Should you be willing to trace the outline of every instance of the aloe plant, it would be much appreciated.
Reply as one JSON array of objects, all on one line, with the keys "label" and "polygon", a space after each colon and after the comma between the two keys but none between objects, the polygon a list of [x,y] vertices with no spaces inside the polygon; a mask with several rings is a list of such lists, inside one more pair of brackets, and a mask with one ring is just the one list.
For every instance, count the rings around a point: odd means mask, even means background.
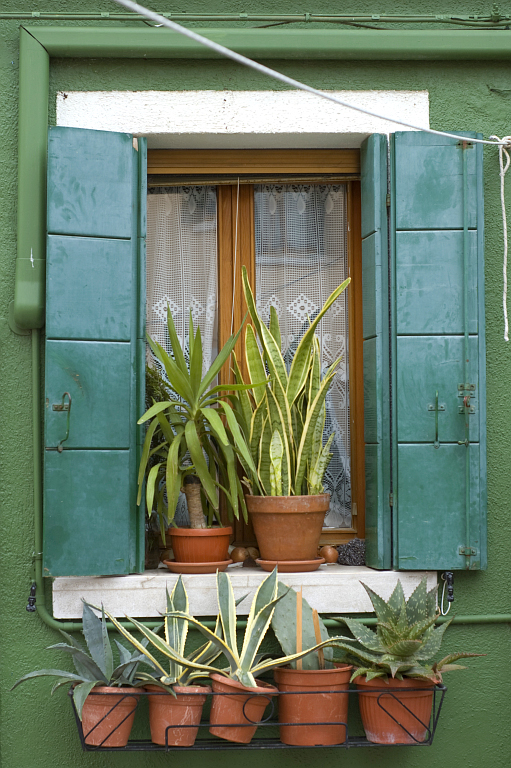
[{"label": "aloe plant", "polygon": [[[189,365],[185,359],[170,311],[167,311],[167,322],[172,356],[165,351],[162,346],[148,337],[148,341],[155,356],[164,369],[171,389],[175,396],[165,396],[165,387],[159,389],[164,393],[164,400],[153,404],[139,420],[139,424],[149,421],[140,463],[138,479],[139,490],[137,503],[140,504],[144,480],[146,480],[146,497],[148,513],[156,506],[164,539],[164,520],[170,523],[173,519],[181,488],[184,484],[191,528],[206,528],[219,518],[219,489],[225,493],[228,513],[238,519],[240,507],[245,521],[247,516],[243,491],[237,472],[237,457],[252,473],[256,471],[248,445],[240,429],[229,401],[224,396],[228,391],[248,389],[244,384],[211,386],[232,352],[241,330],[231,336],[213,362],[206,374],[202,377],[202,345],[200,327],[195,332],[190,312],[189,343]],[[260,381],[264,385],[266,374]]]},{"label": "aloe plant", "polygon": [[64,685],[73,684],[73,698],[78,715],[81,719],[84,702],[93,688],[97,686],[136,686],[140,684],[137,674],[140,663],[149,663],[143,648],[138,648],[131,652],[115,639],[119,654],[119,664],[115,667],[103,606],[100,619],[85,601],[83,607],[83,633],[86,643],[87,649],[77,640],[63,630],[59,630],[67,641],[49,646],[46,650],[60,650],[71,655],[76,673],[54,669],[43,669],[26,674],[15,683],[11,691],[26,680],[46,676],[62,678],[52,686],[51,694]]},{"label": "aloe plant", "polygon": [[[241,387],[233,397],[236,415],[251,452],[252,462],[246,462],[244,456],[240,456],[246,475],[245,481],[252,494],[272,496],[309,495],[323,492],[323,477],[332,455],[330,451],[333,434],[323,444],[326,410],[325,399],[341,358],[336,359],[322,378],[321,374],[319,342],[314,332],[322,318],[349,283],[350,279],[343,282],[330,296],[319,313],[310,323],[296,349],[288,372],[281,351],[281,334],[276,310],[271,306],[269,328],[265,325],[257,311],[246,270],[243,266],[243,288],[252,324],[246,327],[245,352],[250,388]],[[234,357],[234,370],[238,386],[245,384],[238,362]],[[268,370],[271,381],[263,383]]]},{"label": "aloe plant", "polygon": [[387,602],[361,581],[370,598],[377,617],[376,632],[354,619],[340,617],[336,619],[346,624],[355,638],[352,642],[337,641],[336,646],[344,649],[346,660],[356,666],[351,680],[363,674],[369,680],[376,678],[411,678],[442,683],[442,673],[465,668],[454,663],[463,658],[485,655],[465,652],[452,653],[441,660],[430,664],[426,664],[439,650],[449,621],[435,628],[435,623],[439,615],[437,608],[437,587],[427,591],[427,578],[425,577],[406,601],[400,580]]},{"label": "aloe plant", "polygon": [[[192,652],[188,657],[184,656],[188,630],[188,623],[185,619],[172,617],[171,614],[177,612],[188,614],[189,608],[188,596],[180,574],[170,596],[167,589],[167,611],[164,618],[165,641],[135,619],[128,618],[146,638],[141,643],[114,617],[107,613],[108,617],[123,636],[142,654],[146,657],[150,665],[155,669],[155,673],[138,672],[138,680],[158,685],[174,695],[173,686],[187,686],[194,680],[204,676],[215,669],[209,666],[221,655],[221,651],[210,641]],[[148,644],[169,658],[169,668],[167,671],[148,648]],[[221,636],[221,630],[218,619],[214,634]]]},{"label": "aloe plant", "polygon": [[[309,603],[292,589],[279,582],[278,593],[281,598],[274,611],[271,624],[281,648],[286,655],[290,655],[296,652],[297,642],[297,598],[301,600],[302,648],[309,648],[314,647],[317,641],[314,623],[314,613]],[[302,670],[317,670],[321,668],[333,669],[333,647],[324,647],[323,652],[324,667],[321,665],[318,651],[310,652],[302,659]],[[326,641],[330,638],[327,628],[319,616],[315,617],[318,623],[321,638]],[[296,660],[289,665],[296,669]]]},{"label": "aloe plant", "polygon": [[[288,664],[332,643],[334,639],[328,639],[299,653],[291,654],[277,659],[265,658],[265,654],[258,654],[259,647],[270,626],[276,605],[284,596],[285,592],[279,596],[278,591],[277,568],[261,582],[254,596],[248,618],[241,651],[238,650],[237,637],[236,603],[232,586],[228,575],[224,572],[217,572],[217,589],[219,612],[216,626],[221,628],[221,635],[217,630],[211,631],[197,619],[183,612],[175,611],[167,613],[168,617],[185,620],[193,626],[224,655],[228,663],[228,668],[214,671],[238,681],[247,687],[255,687],[258,676],[276,667]],[[187,663],[193,668],[203,668],[196,664],[186,660],[174,653],[170,654],[164,644],[160,643],[159,649],[182,665]],[[153,639],[153,632],[141,629],[148,638]],[[157,647],[158,636],[154,635]]]}]

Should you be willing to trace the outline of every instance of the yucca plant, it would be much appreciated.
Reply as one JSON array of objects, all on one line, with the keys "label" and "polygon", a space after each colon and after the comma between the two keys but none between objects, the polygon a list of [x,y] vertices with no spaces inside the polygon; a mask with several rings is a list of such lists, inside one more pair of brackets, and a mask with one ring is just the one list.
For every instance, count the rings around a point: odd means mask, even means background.
[{"label": "yucca plant", "polygon": [[[238,519],[240,507],[246,520],[246,509],[242,488],[237,472],[237,457],[252,473],[256,471],[246,440],[241,431],[230,403],[224,396],[227,391],[247,389],[243,384],[211,386],[232,352],[241,331],[230,337],[203,378],[202,375],[202,345],[200,329],[194,330],[191,312],[189,330],[189,365],[186,361],[169,309],[167,321],[172,357],[159,344],[148,337],[149,345],[166,374],[169,387],[175,395],[153,404],[139,420],[139,424],[150,421],[143,448],[138,477],[138,504],[140,501],[145,478],[147,509],[149,513],[156,507],[160,520],[162,538],[165,539],[164,518],[169,524],[173,519],[182,485],[186,494],[191,528],[205,528],[211,526],[215,519],[219,521],[219,490],[224,491],[228,513]],[[264,385],[266,375],[258,382]]]},{"label": "yucca plant", "polygon": [[342,617],[336,619],[346,624],[355,638],[353,642],[336,641],[336,645],[345,651],[345,659],[356,667],[351,679],[364,675],[368,681],[374,678],[410,678],[442,683],[442,673],[465,668],[455,663],[459,659],[483,655],[465,652],[452,653],[441,660],[430,664],[425,664],[439,651],[445,631],[451,622],[447,622],[437,627],[434,626],[439,614],[437,607],[437,587],[427,591],[427,580],[425,576],[406,601],[400,580],[387,602],[361,581],[370,598],[377,618],[376,632],[356,620]]},{"label": "yucca plant", "polygon": [[[135,619],[128,618],[145,637],[143,641],[138,640],[114,617],[107,613],[107,615],[123,637],[127,639],[138,652],[146,657],[150,665],[155,669],[155,673],[138,672],[138,680],[157,685],[173,694],[173,686],[186,686],[196,679],[205,677],[211,671],[217,671],[210,666],[222,653],[210,640],[205,644],[192,652],[189,656],[185,656],[185,649],[188,631],[188,623],[186,619],[173,617],[174,612],[188,614],[189,608],[188,596],[180,574],[170,596],[167,589],[167,611],[164,618],[165,640]],[[148,644],[169,658],[169,668],[167,671],[149,649]],[[218,618],[214,634],[221,637],[222,630]]]},{"label": "yucca plant", "polygon": [[73,684],[73,698],[78,715],[81,719],[83,706],[87,697],[94,687],[101,686],[120,687],[125,686],[136,687],[141,684],[137,674],[140,663],[151,663],[144,651],[144,643],[138,644],[135,651],[130,651],[115,639],[119,654],[119,664],[114,668],[113,656],[103,606],[100,619],[88,604],[83,602],[83,632],[88,650],[77,640],[63,630],[59,630],[67,641],[50,646],[46,650],[60,650],[71,655],[76,674],[67,671],[52,669],[39,670],[26,674],[16,682],[13,689],[26,680],[46,676],[62,678],[52,686],[51,695],[62,686]]},{"label": "yucca plant", "polygon": [[[321,373],[319,342],[315,334],[318,323],[351,281],[347,279],[331,294],[318,314],[310,323],[296,349],[288,372],[281,351],[281,334],[276,310],[271,306],[270,322],[268,328],[259,316],[245,267],[243,267],[243,289],[252,324],[246,327],[245,350],[250,389],[240,388],[234,396],[236,415],[251,452],[252,463],[244,462],[244,457],[240,458],[246,473],[246,482],[252,494],[272,496],[310,495],[323,493],[323,476],[331,458],[330,447],[333,435],[323,444],[326,411],[325,399],[341,358],[336,359],[322,378]],[[238,362],[234,358],[234,368],[237,385],[245,385]],[[265,383],[267,371],[270,376],[269,382]],[[253,464],[258,468],[254,473]]]},{"label": "yucca plant", "polygon": [[[228,575],[224,572],[217,572],[217,591],[219,610],[216,626],[221,628],[221,634],[217,631],[213,632],[192,616],[180,611],[168,612],[167,617],[185,620],[202,633],[207,640],[217,647],[227,660],[229,668],[214,671],[238,681],[246,687],[256,687],[256,677],[276,667],[288,664],[332,643],[334,639],[326,640],[301,652],[275,659],[265,658],[257,653],[271,623],[275,607],[288,591],[284,590],[279,597],[277,567],[269,576],[261,582],[254,596],[247,622],[241,651],[238,651],[236,605],[232,585]],[[180,664],[189,662],[173,654],[174,659]],[[160,650],[170,656],[164,645],[160,644]],[[150,637],[149,630],[145,630],[145,636]]]}]

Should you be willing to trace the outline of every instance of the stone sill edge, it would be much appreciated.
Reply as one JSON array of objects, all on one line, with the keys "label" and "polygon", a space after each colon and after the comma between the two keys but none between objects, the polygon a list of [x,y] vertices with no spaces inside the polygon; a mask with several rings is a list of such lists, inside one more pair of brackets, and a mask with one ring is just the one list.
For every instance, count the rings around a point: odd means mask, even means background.
[{"label": "stone sill edge", "polygon": [[[162,568],[128,576],[86,577],[57,577],[53,583],[53,614],[56,619],[79,619],[81,615],[81,598],[96,605],[102,602],[109,611],[118,617],[131,616],[137,618],[159,618],[165,607],[165,584],[171,589],[178,577]],[[372,607],[360,579],[387,600],[399,579],[407,597],[425,575],[428,579],[428,589],[433,588],[437,583],[437,571],[379,571],[363,566],[323,565],[318,571],[310,573],[280,574],[280,580],[294,588],[303,587],[303,597],[320,613],[372,613]],[[183,577],[189,596],[191,613],[203,617],[216,615],[217,610],[215,574],[191,574]],[[232,566],[228,568],[236,598],[247,593],[247,598],[237,608],[240,617],[248,614],[252,597],[259,584],[267,573],[258,568],[246,568]]]}]

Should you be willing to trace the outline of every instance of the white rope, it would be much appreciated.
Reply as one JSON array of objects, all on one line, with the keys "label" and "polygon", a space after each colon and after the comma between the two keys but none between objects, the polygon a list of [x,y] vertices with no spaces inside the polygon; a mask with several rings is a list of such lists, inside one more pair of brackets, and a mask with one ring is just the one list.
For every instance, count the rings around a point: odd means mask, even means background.
[{"label": "white rope", "polygon": [[[467,137],[419,126],[376,113],[364,108],[344,101],[331,93],[319,90],[287,76],[233,51],[142,6],[130,0],[113,0],[118,4],[160,25],[168,28],[185,36],[227,58],[295,88],[304,91],[333,102],[339,105],[368,115],[373,117],[427,133],[456,139],[460,141],[467,141]],[[493,141],[481,139],[469,138],[469,142],[499,146],[503,144],[504,140]]]},{"label": "white rope", "polygon": [[500,186],[501,204],[503,224],[504,256],[503,261],[503,303],[504,325],[504,341],[509,342],[509,329],[507,305],[507,270],[508,250],[507,219],[505,201],[505,175],[510,166],[511,160],[510,155],[506,148],[511,146],[511,136],[506,136],[501,139],[494,135],[490,139],[497,139],[499,143]]}]

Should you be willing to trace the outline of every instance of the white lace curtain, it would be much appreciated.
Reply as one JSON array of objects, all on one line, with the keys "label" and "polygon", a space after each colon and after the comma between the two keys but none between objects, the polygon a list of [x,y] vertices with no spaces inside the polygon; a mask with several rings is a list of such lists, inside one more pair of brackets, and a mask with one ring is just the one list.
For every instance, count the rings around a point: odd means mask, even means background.
[{"label": "white lace curtain", "polygon": [[[308,322],[319,310],[328,296],[348,275],[347,248],[346,185],[288,185],[268,184],[255,186],[256,292],[259,311],[267,321],[271,305],[275,305],[281,325],[284,357],[289,363]],[[203,342],[203,370],[207,370],[217,351],[217,215],[216,188],[211,185],[168,188],[152,188],[148,196],[147,268],[147,332],[170,352],[166,322],[167,304],[171,310],[186,356],[188,349],[188,325],[190,307],[195,324],[200,325]],[[331,493],[330,511],[325,522],[327,527],[351,527],[351,498],[348,352],[348,308],[346,291],[319,326],[323,368],[327,367],[341,354],[343,358],[327,400],[326,435],[334,431],[333,456],[325,477],[325,489]],[[222,300],[231,302],[233,298],[224,296]]]},{"label": "white lace curtain", "polygon": [[212,186],[158,187],[149,190],[147,209],[147,295],[146,321],[148,334],[157,341],[170,353],[166,320],[169,305],[186,357],[188,353],[189,313],[191,308],[194,326],[200,325],[203,348],[203,371],[207,370],[216,354],[217,338],[217,217],[216,188]]},{"label": "white lace curtain", "polygon": [[[271,304],[277,309],[282,333],[282,351],[288,365],[301,337],[308,326],[308,318],[313,319],[331,293],[348,275],[346,201],[346,185],[290,185],[269,184],[255,186],[256,291],[258,310],[268,322]],[[331,493],[330,511],[325,521],[325,527],[351,527],[351,494],[348,350],[348,307],[346,290],[319,325],[318,335],[320,340],[323,371],[339,356],[343,356],[328,397],[325,436],[335,433],[332,445],[333,456],[325,477],[325,490]]]}]

